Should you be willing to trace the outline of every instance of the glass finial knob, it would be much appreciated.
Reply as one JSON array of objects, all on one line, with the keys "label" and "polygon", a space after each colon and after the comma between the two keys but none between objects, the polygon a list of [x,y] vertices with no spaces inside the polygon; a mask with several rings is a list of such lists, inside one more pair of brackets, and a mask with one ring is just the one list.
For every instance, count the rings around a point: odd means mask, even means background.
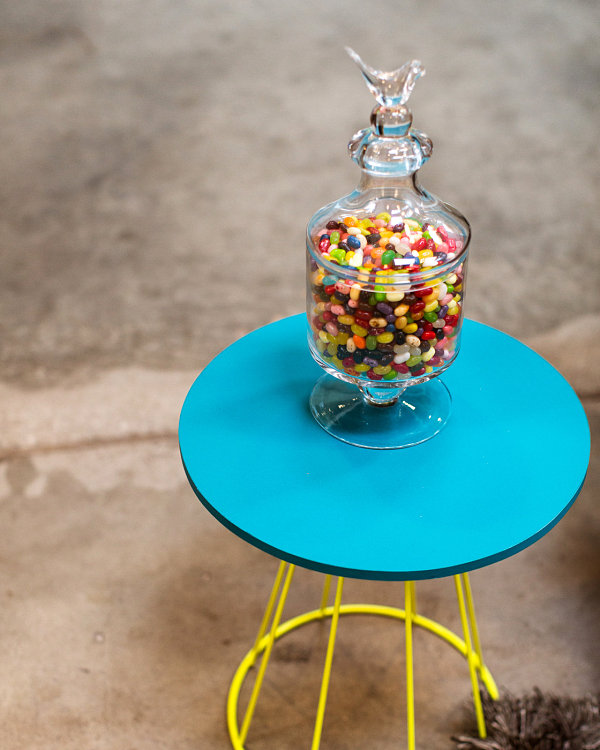
[{"label": "glass finial knob", "polygon": [[366,64],[355,51],[346,46],[346,51],[358,66],[362,73],[369,89],[376,99],[378,103],[386,107],[392,107],[405,104],[408,100],[416,82],[421,76],[425,75],[425,69],[419,60],[412,60],[407,62],[399,68],[388,72],[377,70]]}]

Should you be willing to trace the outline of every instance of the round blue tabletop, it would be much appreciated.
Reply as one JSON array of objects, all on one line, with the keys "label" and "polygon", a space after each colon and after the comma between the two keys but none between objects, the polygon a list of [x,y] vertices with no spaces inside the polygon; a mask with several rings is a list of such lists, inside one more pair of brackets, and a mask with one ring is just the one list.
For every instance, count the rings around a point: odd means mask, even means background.
[{"label": "round blue tabletop", "polygon": [[452,395],[452,413],[443,431],[425,443],[405,449],[380,451],[352,446],[331,437],[315,422],[308,408],[309,394],[322,371],[313,361],[307,348],[305,315],[296,315],[254,331],[224,350],[203,370],[188,393],[180,416],[179,435],[181,455],[190,483],[205,507],[225,526],[251,544],[283,560],[326,573],[366,579],[411,580],[445,576],[477,568],[508,557],[538,540],[560,520],[581,490],[589,461],[590,437],[584,410],[571,387],[551,365],[517,340],[472,320],[464,323],[461,353],[442,377]]}]

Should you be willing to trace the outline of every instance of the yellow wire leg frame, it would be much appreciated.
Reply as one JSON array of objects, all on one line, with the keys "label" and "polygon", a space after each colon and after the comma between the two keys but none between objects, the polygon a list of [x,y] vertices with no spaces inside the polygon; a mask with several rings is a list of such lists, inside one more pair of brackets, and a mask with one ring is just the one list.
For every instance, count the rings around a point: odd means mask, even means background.
[{"label": "yellow wire leg frame", "polygon": [[[319,750],[320,746],[339,617],[348,614],[377,615],[405,621],[407,727],[407,750],[415,750],[414,670],[413,665],[413,630],[415,626],[429,631],[446,641],[466,658],[471,681],[475,714],[480,737],[485,738],[486,730],[479,685],[480,680],[493,700],[498,698],[497,687],[483,660],[470,583],[467,573],[455,575],[454,579],[463,634],[461,638],[444,626],[417,613],[416,588],[414,581],[404,583],[404,609],[374,604],[341,604],[344,578],[338,577],[333,605],[328,604],[332,580],[332,575],[326,575],[319,608],[281,623],[281,618],[296,566],[281,561],[254,644],[237,669],[230,687],[227,704],[227,722],[232,745],[235,750],[245,750],[245,745],[269,660],[275,641],[293,630],[313,621],[331,618],[329,635],[313,734],[311,750]],[[240,726],[238,722],[238,702],[243,682],[262,654],[248,703]]]}]

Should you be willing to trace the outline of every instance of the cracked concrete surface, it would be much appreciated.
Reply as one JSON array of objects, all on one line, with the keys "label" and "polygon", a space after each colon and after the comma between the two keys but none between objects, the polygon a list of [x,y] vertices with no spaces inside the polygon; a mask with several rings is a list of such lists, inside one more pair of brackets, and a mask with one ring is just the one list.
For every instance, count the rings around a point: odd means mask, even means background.
[{"label": "cracked concrete surface", "polygon": [[[248,330],[303,308],[303,236],[306,220],[319,206],[353,187],[357,178],[344,144],[367,120],[372,101],[341,47],[349,43],[374,64],[390,65],[418,55],[429,70],[414,93],[415,124],[435,139],[434,159],[423,171],[423,184],[464,210],[474,227],[467,313],[519,337],[551,361],[572,383],[585,404],[594,436],[600,433],[598,254],[592,239],[598,235],[598,7],[586,2],[476,4],[473,0],[455,2],[293,3],[216,3],[211,0],[100,2],[26,0],[0,6],[0,117],[5,147],[0,152],[0,425],[0,665],[0,747],[10,750],[225,749],[224,699],[229,680],[255,634],[277,562],[233,537],[199,506],[183,475],[175,440],[179,407],[195,375],[218,351]],[[485,654],[498,683],[517,693],[533,687],[579,696],[600,686],[599,457],[596,449],[582,495],[556,529],[527,551],[472,575]],[[383,750],[403,743],[403,638],[397,626],[371,617],[342,620],[322,747]],[[248,748],[282,750],[308,746],[327,631],[315,625],[282,641],[269,669]],[[451,733],[462,729],[469,688],[465,663],[430,634],[416,633],[417,727],[420,747],[447,750]],[[417,596],[425,614],[459,628],[450,579],[420,583]],[[320,598],[319,575],[299,570],[285,611],[291,615],[314,605]],[[345,597],[399,604],[398,585],[350,581]],[[244,245],[257,259],[238,274],[226,253]],[[382,23],[399,37],[382,44]],[[214,239],[232,222],[223,248]]]}]

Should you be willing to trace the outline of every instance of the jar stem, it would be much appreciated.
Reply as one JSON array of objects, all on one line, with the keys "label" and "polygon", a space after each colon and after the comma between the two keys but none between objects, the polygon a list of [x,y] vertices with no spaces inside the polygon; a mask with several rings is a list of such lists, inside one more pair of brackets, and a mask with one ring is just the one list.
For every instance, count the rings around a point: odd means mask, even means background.
[{"label": "jar stem", "polygon": [[407,386],[396,388],[369,386],[358,385],[359,388],[366,402],[372,406],[383,407],[391,406],[397,403],[398,399],[406,389]]}]

